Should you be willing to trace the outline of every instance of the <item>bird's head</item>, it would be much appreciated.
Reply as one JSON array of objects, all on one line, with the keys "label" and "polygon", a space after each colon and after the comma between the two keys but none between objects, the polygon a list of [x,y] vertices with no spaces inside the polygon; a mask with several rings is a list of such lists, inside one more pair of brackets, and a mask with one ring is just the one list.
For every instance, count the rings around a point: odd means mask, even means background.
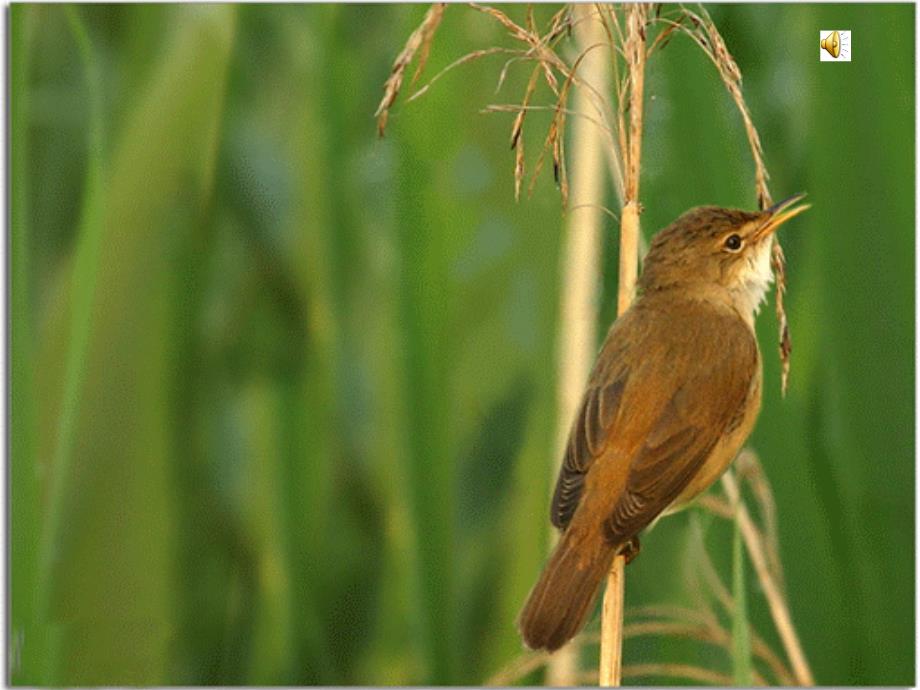
[{"label": "bird's head", "polygon": [[784,223],[810,207],[800,203],[805,194],[797,194],[763,211],[754,212],[710,206],[697,207],[686,212],[656,235],[645,259],[639,289],[645,294],[671,288],[690,290],[721,288],[735,301],[738,307],[754,314],[761,303],[772,280],[771,253],[774,232]]}]

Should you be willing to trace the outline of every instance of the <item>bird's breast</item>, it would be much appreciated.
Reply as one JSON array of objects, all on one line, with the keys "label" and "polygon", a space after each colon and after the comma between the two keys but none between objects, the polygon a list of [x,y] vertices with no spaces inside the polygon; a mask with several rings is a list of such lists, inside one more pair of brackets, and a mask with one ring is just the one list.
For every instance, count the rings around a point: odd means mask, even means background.
[{"label": "bird's breast", "polygon": [[759,355],[755,374],[751,382],[746,400],[730,423],[724,434],[700,469],[673,503],[664,511],[663,515],[669,514],[681,509],[712,485],[728,468],[744,444],[754,427],[761,405],[762,371]]}]

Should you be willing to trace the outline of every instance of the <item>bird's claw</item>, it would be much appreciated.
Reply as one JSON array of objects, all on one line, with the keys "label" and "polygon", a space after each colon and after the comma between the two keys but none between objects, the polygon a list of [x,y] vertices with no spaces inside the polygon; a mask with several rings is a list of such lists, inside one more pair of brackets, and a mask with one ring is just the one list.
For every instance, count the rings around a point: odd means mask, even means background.
[{"label": "bird's claw", "polygon": [[627,565],[639,555],[641,548],[638,537],[633,537],[621,547],[619,554],[623,556]]}]

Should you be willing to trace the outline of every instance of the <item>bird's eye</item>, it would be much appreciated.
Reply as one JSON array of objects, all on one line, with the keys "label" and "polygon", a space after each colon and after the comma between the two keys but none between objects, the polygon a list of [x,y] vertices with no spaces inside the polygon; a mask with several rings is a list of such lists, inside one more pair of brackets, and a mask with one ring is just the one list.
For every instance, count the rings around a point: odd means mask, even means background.
[{"label": "bird's eye", "polygon": [[724,245],[726,249],[730,251],[735,252],[741,249],[742,245],[742,241],[741,237],[737,234],[732,234],[725,240]]}]

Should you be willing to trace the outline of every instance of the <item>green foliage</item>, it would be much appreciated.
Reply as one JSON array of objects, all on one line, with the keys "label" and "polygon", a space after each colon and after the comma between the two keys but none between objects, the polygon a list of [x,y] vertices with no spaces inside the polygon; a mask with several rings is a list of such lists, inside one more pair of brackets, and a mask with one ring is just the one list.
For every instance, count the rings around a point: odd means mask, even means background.
[{"label": "green foliage", "polygon": [[[13,6],[11,13],[11,671],[15,684],[478,684],[522,651],[513,622],[546,554],[548,500],[555,458],[555,359],[561,207],[549,170],[530,198],[514,204],[509,114],[478,114],[486,104],[518,101],[531,70],[514,62],[496,96],[503,56],[486,57],[449,73],[417,102],[397,101],[385,140],[376,139],[373,114],[393,58],[425,11],[419,6]],[[782,233],[790,268],[788,302],[794,349],[789,396],[781,400],[772,309],[758,322],[765,359],[765,408],[752,440],[776,495],[786,591],[792,615],[819,683],[910,684],[914,675],[914,586],[913,7],[744,5],[709,8],[744,74],[745,94],[763,139],[775,197],[805,189],[815,208]],[[649,61],[642,189],[647,237],[690,206],[705,203],[753,207],[753,173],[740,121],[710,62],[683,36]],[[733,545],[731,527],[706,521],[706,543],[718,568],[747,605],[735,615],[735,654],[653,635],[626,641],[626,663],[674,661],[737,674],[751,658],[744,620],[779,650],[765,601]],[[627,573],[627,604],[695,603],[683,553],[692,542],[686,512],[657,525]],[[496,22],[465,7],[449,7],[422,80],[468,51],[509,43]],[[852,28],[853,63],[818,63],[818,29]],[[605,245],[601,334],[615,313],[616,251],[612,223]],[[534,111],[524,135],[531,166],[550,118]],[[553,102],[544,85],[533,103]]]}]

